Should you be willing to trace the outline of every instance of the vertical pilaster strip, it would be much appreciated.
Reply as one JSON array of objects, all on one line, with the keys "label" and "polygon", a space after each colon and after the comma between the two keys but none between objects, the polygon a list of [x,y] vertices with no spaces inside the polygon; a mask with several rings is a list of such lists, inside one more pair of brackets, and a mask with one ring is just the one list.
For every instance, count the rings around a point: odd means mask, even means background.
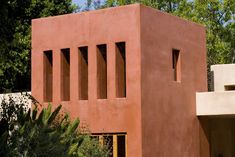
[{"label": "vertical pilaster strip", "polygon": [[102,135],[99,135],[99,142],[101,145],[102,147],[104,144],[104,139]]},{"label": "vertical pilaster strip", "polygon": [[115,44],[114,42],[110,42],[108,43],[107,44],[107,91],[108,89],[107,93],[107,97],[108,99],[112,99],[116,98],[115,94],[116,90],[115,83],[115,63],[116,65],[115,60]]},{"label": "vertical pilaster strip", "polygon": [[88,64],[89,62],[88,71],[88,94],[89,100],[93,100],[92,101],[96,100],[97,96],[97,58],[96,45],[95,45],[91,44],[93,45],[88,45],[89,50],[88,55]]},{"label": "vertical pilaster strip", "polygon": [[78,48],[75,46],[74,46],[70,48],[70,101],[74,101],[78,100],[78,93],[79,95],[78,91],[79,87],[78,82],[78,67],[79,69],[78,64]]},{"label": "vertical pilaster strip", "polygon": [[113,157],[118,157],[117,154],[118,156],[118,152],[117,141],[117,135],[113,135]]},{"label": "vertical pilaster strip", "polygon": [[126,148],[125,152],[126,154],[125,153],[126,157],[128,157],[128,144],[127,135],[125,135],[125,150]]},{"label": "vertical pilaster strip", "polygon": [[53,102],[56,104],[60,102],[61,100],[61,56],[60,49],[53,49],[53,68],[54,66],[53,71]]},{"label": "vertical pilaster strip", "polygon": [[32,81],[31,84],[32,84],[31,91],[32,89],[32,94],[41,104],[43,101],[43,87],[44,81],[43,76],[44,78],[43,71],[43,51],[45,50],[36,49],[32,49],[31,56],[32,72],[31,70]]}]

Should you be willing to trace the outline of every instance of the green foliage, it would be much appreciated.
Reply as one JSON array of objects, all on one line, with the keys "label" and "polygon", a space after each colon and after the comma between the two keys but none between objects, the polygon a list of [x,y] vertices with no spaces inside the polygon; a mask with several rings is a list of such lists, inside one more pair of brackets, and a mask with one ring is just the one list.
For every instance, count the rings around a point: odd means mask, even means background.
[{"label": "green foliage", "polygon": [[208,65],[217,64],[227,63],[231,63],[235,61],[233,59],[234,55],[235,47],[234,43],[235,35],[235,29],[234,25],[235,15],[235,1],[223,0],[224,1],[218,0],[205,0],[203,1],[199,0],[195,0],[194,5],[194,15],[192,19],[193,20],[200,23],[205,25],[207,28],[207,43],[208,61]]},{"label": "green foliage", "polygon": [[83,157],[109,157],[110,153],[108,149],[107,150],[107,146],[101,146],[97,139],[92,138],[89,136],[85,136],[83,140],[83,141],[82,145],[78,148],[74,154],[76,155],[74,156]]},{"label": "green foliage", "polygon": [[[100,146],[97,140],[90,138],[88,134],[83,134],[79,132],[79,120],[77,119],[71,121],[68,114],[62,114],[60,113],[62,106],[60,105],[53,110],[50,104],[45,108],[39,109],[37,104],[32,111],[25,106],[25,102],[21,100],[18,104],[13,98],[10,98],[11,101],[3,100],[1,104],[4,108],[2,113],[8,113],[6,114],[1,114],[0,125],[1,130],[0,139],[0,156],[5,157],[50,157],[54,156],[59,157],[108,157],[108,152],[106,148]],[[2,120],[7,123],[3,125]],[[11,119],[9,119],[9,115],[11,115]]]},{"label": "green foliage", "polygon": [[0,51],[0,92],[3,92],[29,90],[30,88],[30,60],[31,38],[31,19],[42,17],[71,13],[76,10],[76,6],[72,5],[72,0],[10,0],[2,0],[0,7]]}]

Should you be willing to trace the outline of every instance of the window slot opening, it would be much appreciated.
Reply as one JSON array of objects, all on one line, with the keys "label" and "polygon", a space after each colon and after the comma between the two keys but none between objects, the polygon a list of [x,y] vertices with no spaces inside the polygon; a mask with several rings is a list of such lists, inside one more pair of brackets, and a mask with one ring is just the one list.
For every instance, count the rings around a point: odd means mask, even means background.
[{"label": "window slot opening", "polygon": [[53,90],[53,58],[52,51],[50,50],[48,51],[44,51],[43,56],[43,63],[44,82],[43,89],[44,87],[44,102],[52,102]]},{"label": "window slot opening", "polygon": [[226,85],[224,86],[225,90],[226,91],[235,91],[235,85]]},{"label": "window slot opening", "polygon": [[126,157],[126,135],[118,135],[117,138],[117,156],[120,157]]},{"label": "window slot opening", "polygon": [[181,82],[181,72],[180,57],[180,51],[175,49],[173,49],[172,52],[172,61],[173,75],[174,81]]},{"label": "window slot opening", "polygon": [[97,45],[97,98],[100,99],[106,99],[107,97],[107,48],[106,44],[101,44],[103,45]]},{"label": "window slot opening", "polygon": [[79,90],[79,100],[88,100],[88,47],[86,46],[82,47],[79,47],[78,50],[79,51],[78,58],[78,65],[79,63],[78,68]]},{"label": "window slot opening", "polygon": [[125,42],[118,42],[120,43],[116,43],[116,97],[120,98],[122,97],[126,97],[126,46]]},{"label": "window slot opening", "polygon": [[68,48],[64,49],[61,49],[61,100],[64,101],[69,101],[70,99],[70,49]]}]

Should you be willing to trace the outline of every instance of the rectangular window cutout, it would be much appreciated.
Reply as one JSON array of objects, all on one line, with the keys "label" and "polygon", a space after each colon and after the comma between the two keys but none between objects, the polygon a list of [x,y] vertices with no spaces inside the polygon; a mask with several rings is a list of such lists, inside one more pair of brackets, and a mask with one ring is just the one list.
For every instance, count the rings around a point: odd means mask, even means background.
[{"label": "rectangular window cutout", "polygon": [[226,85],[224,86],[225,90],[226,91],[235,91],[235,85]]},{"label": "rectangular window cutout", "polygon": [[112,134],[100,134],[92,135],[92,139],[97,139],[102,147],[104,145],[108,147],[109,152],[109,157],[126,157],[127,155],[127,137],[126,133],[114,133]]},{"label": "rectangular window cutout", "polygon": [[79,52],[78,57],[78,69],[79,85],[79,100],[87,100],[88,98],[88,47],[86,46],[82,47],[80,47],[78,48]]},{"label": "rectangular window cutout", "polygon": [[53,59],[52,51],[51,50],[49,51],[44,51],[43,56],[43,65],[44,67],[43,66],[44,81],[43,79],[44,83],[43,88],[44,88],[43,90],[44,94],[44,102],[52,102],[53,88]]},{"label": "rectangular window cutout", "polygon": [[125,42],[118,42],[120,43],[116,43],[116,97],[120,98],[122,97],[126,97],[126,47]]},{"label": "rectangular window cutout", "polygon": [[106,44],[101,44],[103,45],[97,45],[97,98],[100,99],[106,99],[107,97],[107,48]]},{"label": "rectangular window cutout", "polygon": [[174,81],[180,82],[181,80],[181,71],[180,67],[181,69],[180,60],[180,51],[175,49],[173,49],[172,52],[172,59],[173,73]]},{"label": "rectangular window cutout", "polygon": [[61,49],[61,100],[64,101],[69,101],[70,99],[70,49],[68,48],[66,49]]}]

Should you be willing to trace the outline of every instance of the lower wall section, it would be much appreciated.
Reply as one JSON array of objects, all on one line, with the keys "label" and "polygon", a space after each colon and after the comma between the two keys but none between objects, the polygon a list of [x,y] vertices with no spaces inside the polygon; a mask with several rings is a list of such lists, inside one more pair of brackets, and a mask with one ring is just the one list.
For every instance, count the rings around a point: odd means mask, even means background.
[{"label": "lower wall section", "polygon": [[[233,116],[205,116],[199,118],[204,132],[209,145],[207,146],[204,142],[204,153],[200,156],[203,157],[234,157],[235,155],[235,117]],[[207,154],[205,147],[207,147],[208,151]]]},{"label": "lower wall section", "polygon": [[[101,99],[96,101],[92,101],[86,100],[74,102],[62,102],[65,111],[70,113],[71,117],[74,118],[79,117],[80,121],[80,126],[84,126],[84,128],[88,128],[91,134],[98,137],[103,136],[103,138],[107,138],[111,141],[110,146],[113,148],[112,153],[114,155],[109,157],[142,157],[141,136],[141,122],[139,105],[137,102],[133,102],[126,99],[118,99],[114,101],[107,99]],[[125,149],[125,153],[123,153],[124,144],[126,145]],[[122,151],[117,151],[121,149]]]}]

